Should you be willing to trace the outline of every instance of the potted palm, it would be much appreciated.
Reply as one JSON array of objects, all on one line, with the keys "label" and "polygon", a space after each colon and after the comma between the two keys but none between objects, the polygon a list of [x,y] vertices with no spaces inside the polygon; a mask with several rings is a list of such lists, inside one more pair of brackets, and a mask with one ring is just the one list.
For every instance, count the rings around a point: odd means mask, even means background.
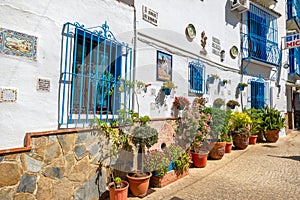
[{"label": "potted palm", "polygon": [[246,113],[238,111],[236,111],[231,114],[229,123],[230,131],[231,136],[232,134],[233,139],[233,143],[236,149],[246,149],[249,143],[250,128],[251,122],[252,124],[251,118]]},{"label": "potted palm", "polygon": [[262,109],[263,115],[262,114],[264,132],[264,136],[267,142],[276,142],[279,138],[279,133],[280,129],[284,128],[285,118],[281,116],[281,115],[280,111],[279,111],[274,108],[273,108],[266,106],[266,107]]},{"label": "potted palm", "polygon": [[263,113],[261,109],[258,109],[252,108],[250,109],[245,109],[243,112],[247,113],[250,117],[252,121],[250,128],[251,136],[250,134],[249,140],[249,144],[256,144],[257,138],[258,138],[258,134],[262,133],[263,129],[263,122],[264,124],[263,117]]}]

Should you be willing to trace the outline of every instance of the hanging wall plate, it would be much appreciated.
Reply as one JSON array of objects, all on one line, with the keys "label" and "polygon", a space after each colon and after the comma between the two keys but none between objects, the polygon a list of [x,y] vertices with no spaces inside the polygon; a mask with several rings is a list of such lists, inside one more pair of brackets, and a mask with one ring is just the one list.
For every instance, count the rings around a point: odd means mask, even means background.
[{"label": "hanging wall plate", "polygon": [[186,28],[186,33],[187,37],[191,38],[189,39],[194,39],[196,36],[196,30],[193,24],[188,24],[188,26]]},{"label": "hanging wall plate", "polygon": [[230,50],[230,55],[233,57],[231,58],[236,58],[238,55],[238,48],[236,46],[232,46]]}]

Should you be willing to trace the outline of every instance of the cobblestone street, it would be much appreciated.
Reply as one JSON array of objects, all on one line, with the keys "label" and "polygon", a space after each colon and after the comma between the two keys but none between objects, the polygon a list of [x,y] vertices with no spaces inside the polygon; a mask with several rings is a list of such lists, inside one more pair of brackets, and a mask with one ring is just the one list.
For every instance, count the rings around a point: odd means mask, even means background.
[{"label": "cobblestone street", "polygon": [[[296,199],[300,199],[300,132],[293,132],[285,137],[280,139],[275,143],[259,143],[255,145],[249,145],[246,150],[233,150],[230,154],[226,154],[221,160],[208,160],[206,168],[194,168],[190,169],[190,175],[163,188],[153,188],[155,191],[142,199],[151,199],[156,200],[160,199],[169,200],[173,200],[220,199]],[[128,199],[140,199],[131,197]]]}]

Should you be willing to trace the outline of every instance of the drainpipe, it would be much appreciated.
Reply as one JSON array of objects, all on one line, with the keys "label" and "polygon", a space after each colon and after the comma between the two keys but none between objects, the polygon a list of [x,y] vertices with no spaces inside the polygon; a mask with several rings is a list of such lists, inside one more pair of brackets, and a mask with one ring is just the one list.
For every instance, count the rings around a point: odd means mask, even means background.
[{"label": "drainpipe", "polygon": [[[132,5],[134,9],[134,16],[133,29],[134,33],[132,34],[134,34],[133,41],[133,69],[132,67],[133,81],[137,80],[136,79],[136,56],[137,40],[137,35],[136,20],[137,22],[136,13],[135,0],[133,0],[133,5]],[[136,92],[133,92],[132,95],[132,110],[136,109],[135,108],[135,93]],[[135,89],[135,83],[134,86],[133,91],[134,91],[135,91],[136,87]]]}]

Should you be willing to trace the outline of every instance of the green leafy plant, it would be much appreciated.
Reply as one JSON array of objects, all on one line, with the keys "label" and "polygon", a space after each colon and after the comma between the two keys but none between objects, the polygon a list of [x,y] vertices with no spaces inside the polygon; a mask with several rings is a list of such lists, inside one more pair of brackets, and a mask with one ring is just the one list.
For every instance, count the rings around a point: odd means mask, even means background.
[{"label": "green leafy plant", "polygon": [[167,81],[163,83],[162,88],[163,89],[175,89],[178,87],[176,86],[175,85],[172,81]]},{"label": "green leafy plant", "polygon": [[238,111],[234,111],[231,115],[230,118],[229,125],[232,137],[233,136],[241,136],[248,137],[250,133],[250,126],[252,122],[250,117],[249,117],[247,113],[242,112]]},{"label": "green leafy plant", "polygon": [[184,151],[183,155],[182,153],[181,155],[175,162],[175,170],[177,170],[181,172],[183,172],[187,169],[189,168],[191,162],[191,158],[190,158],[189,154],[188,154]]},{"label": "green leafy plant", "polygon": [[266,106],[266,107],[262,109],[262,114],[263,112],[262,118],[264,122],[263,125],[263,127],[265,131],[270,130],[279,130],[283,128],[284,128],[285,118],[281,116],[281,113],[277,109]]},{"label": "green leafy plant", "polygon": [[170,158],[171,161],[174,162],[181,157],[181,156],[185,151],[185,149],[178,145],[173,143],[173,144],[170,145],[165,148],[164,151]]},{"label": "green leafy plant", "polygon": [[170,159],[169,155],[162,151],[160,151],[156,149],[157,150],[154,150],[148,151],[144,159],[144,166],[147,171],[155,171],[157,174],[157,176],[162,177],[168,172],[168,168],[170,164]]},{"label": "green leafy plant", "polygon": [[114,180],[114,182],[116,186],[116,188],[121,188],[122,179],[119,177],[115,177]]},{"label": "green leafy plant", "polygon": [[251,135],[257,135],[263,130],[264,122],[263,117],[263,113],[261,109],[249,108],[251,109],[244,109],[243,112],[247,113],[250,117],[252,121],[250,129],[251,131]]},{"label": "green leafy plant", "polygon": [[239,86],[243,87],[247,87],[249,85],[246,83],[239,83],[238,86],[241,87]]}]

